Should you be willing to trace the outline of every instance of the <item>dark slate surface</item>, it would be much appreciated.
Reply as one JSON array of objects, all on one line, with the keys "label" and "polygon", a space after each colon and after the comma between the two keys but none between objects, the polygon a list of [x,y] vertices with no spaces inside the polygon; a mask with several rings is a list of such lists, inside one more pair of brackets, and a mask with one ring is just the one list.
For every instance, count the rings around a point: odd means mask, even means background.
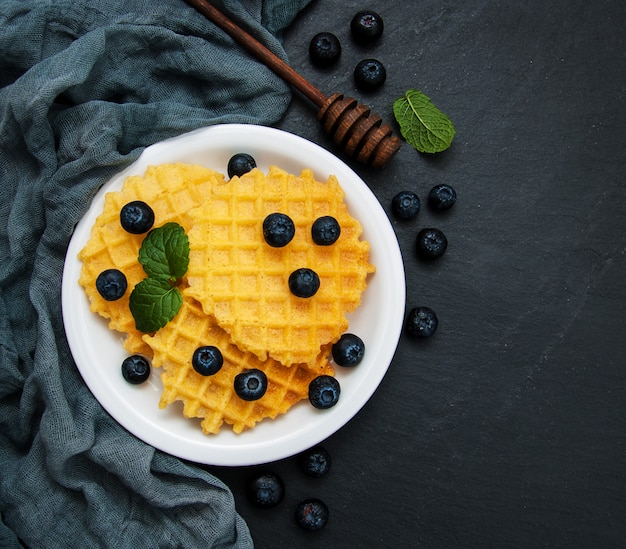
[{"label": "dark slate surface", "polygon": [[[304,478],[294,458],[267,465],[286,480],[287,496],[277,509],[258,511],[247,503],[244,490],[246,476],[260,468],[214,469],[234,489],[240,511],[249,524],[258,548],[315,547],[623,547],[626,543],[626,404],[625,381],[626,257],[624,176],[626,135],[626,4],[620,0],[592,2],[392,1],[364,4],[355,1],[315,0],[284,37],[292,65],[327,94],[339,91],[363,101],[392,123],[392,101],[410,88],[420,89],[455,122],[457,133],[451,149],[431,159],[404,145],[389,167],[377,172],[347,161],[370,186],[388,212],[392,196],[400,190],[413,189],[424,200],[431,186],[446,181],[455,187],[460,199],[447,216],[435,215],[425,207],[414,222],[393,222],[406,262],[407,308],[425,304],[437,310],[441,328],[430,341],[414,342],[403,336],[386,378],[362,412],[324,444],[334,457],[330,475],[318,480]],[[316,123],[314,106],[297,95],[279,127],[335,150]],[[378,10],[385,20],[384,38],[372,48],[360,48],[350,41],[348,26],[353,13],[366,6]],[[291,519],[296,502],[310,494],[326,500],[332,514],[326,530],[313,535],[300,531]],[[316,31],[333,31],[344,44],[340,65],[326,71],[313,68],[308,61],[307,44]],[[389,76],[383,90],[365,96],[354,88],[351,69],[364,57],[376,57],[385,64]],[[446,255],[431,265],[417,261],[413,250],[415,235],[424,226],[440,227],[450,242]]]}]

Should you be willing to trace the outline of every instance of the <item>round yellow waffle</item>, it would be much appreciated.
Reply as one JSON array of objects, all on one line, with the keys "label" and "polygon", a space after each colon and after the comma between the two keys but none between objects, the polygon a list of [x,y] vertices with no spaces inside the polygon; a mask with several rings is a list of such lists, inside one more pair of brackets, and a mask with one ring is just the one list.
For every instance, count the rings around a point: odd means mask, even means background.
[{"label": "round yellow waffle", "polygon": [[[185,294],[199,301],[206,313],[215,316],[218,324],[228,332],[236,345],[264,360],[270,357],[285,365],[314,362],[324,345],[335,342],[348,327],[347,315],[360,304],[367,277],[375,268],[369,263],[369,244],[361,239],[362,227],[348,212],[344,199],[344,193],[334,175],[324,183],[316,181],[311,170],[303,170],[299,177],[272,166],[266,175],[258,169],[214,187],[210,199],[189,213],[194,223],[188,234],[190,243],[190,257]],[[277,212],[287,214],[295,224],[295,237],[285,247],[275,248],[265,243],[262,225],[266,215]],[[288,279],[293,271],[303,266],[314,270],[320,278],[320,289],[310,298],[295,297],[289,290]],[[330,246],[315,245],[311,235],[313,221],[322,216],[334,216],[342,229],[339,239]]]},{"label": "round yellow waffle", "polygon": [[[124,334],[123,345],[131,353],[142,353],[150,356],[150,349],[142,340],[143,334],[136,329],[134,319],[128,307],[129,296],[132,290],[146,275],[138,260],[138,252],[145,235],[128,234],[120,225],[120,210],[126,204],[134,200],[141,200],[149,204],[155,213],[155,228],[173,220],[187,230],[191,221],[186,213],[203,202],[210,193],[213,186],[224,181],[223,174],[197,165],[177,164],[166,164],[149,167],[143,176],[131,176],[126,179],[120,191],[106,193],[103,211],[97,218],[88,241],[78,256],[82,263],[79,284],[84,287],[90,301],[90,309],[108,320],[110,328]],[[128,287],[125,295],[117,301],[106,301],[98,292],[95,286],[96,279],[101,272],[112,267],[119,270],[127,277]]]},{"label": "round yellow waffle", "polygon": [[[176,401],[183,401],[183,416],[191,418],[202,418],[201,427],[205,434],[217,434],[224,422],[232,426],[233,431],[237,434],[266,418],[273,419],[289,410],[294,404],[308,397],[308,386],[311,380],[322,374],[333,375],[334,371],[324,353],[319,354],[316,363],[310,366],[302,364],[286,367],[271,359],[261,361],[251,353],[242,351],[232,343],[228,334],[217,325],[214,318],[205,314],[198,303],[187,298],[175,318],[152,336],[146,334],[143,339],[153,351],[152,366],[164,368],[161,378],[164,387],[159,406],[163,408]],[[233,384],[235,376],[245,370],[255,368],[263,370],[268,378],[267,392],[257,401],[244,401],[235,393]],[[194,350],[203,345],[213,345],[221,351],[224,361],[222,368],[215,375],[203,376],[194,371],[191,363]]]}]

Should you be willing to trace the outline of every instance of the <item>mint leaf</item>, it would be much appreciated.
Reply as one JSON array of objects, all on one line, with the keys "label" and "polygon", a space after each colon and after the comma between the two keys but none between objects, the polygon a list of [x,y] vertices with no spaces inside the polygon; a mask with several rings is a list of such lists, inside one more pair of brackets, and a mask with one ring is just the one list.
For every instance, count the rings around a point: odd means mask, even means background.
[{"label": "mint leaf", "polygon": [[183,229],[178,223],[170,222],[153,230],[146,236],[139,251],[139,261],[149,277],[168,279],[175,282],[183,276],[187,270],[189,261],[189,240]]},{"label": "mint leaf", "polygon": [[411,146],[423,153],[434,153],[443,151],[449,147],[455,134],[455,129],[451,120],[432,103],[429,97],[417,90],[408,90],[403,97],[397,99],[393,105],[394,115],[400,127],[401,134]]},{"label": "mint leaf", "polygon": [[182,295],[178,289],[162,278],[146,278],[136,285],[129,298],[129,304],[131,312],[135,320],[137,330],[147,333],[154,332],[167,324],[178,312],[182,304]]}]

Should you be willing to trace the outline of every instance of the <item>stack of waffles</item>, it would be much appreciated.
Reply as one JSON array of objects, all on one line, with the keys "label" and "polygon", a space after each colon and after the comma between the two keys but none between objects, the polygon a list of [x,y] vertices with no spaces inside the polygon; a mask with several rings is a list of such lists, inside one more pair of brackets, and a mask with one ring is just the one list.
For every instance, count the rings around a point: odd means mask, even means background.
[{"label": "stack of waffles", "polygon": [[[110,328],[124,335],[123,345],[130,354],[143,354],[159,369],[163,388],[159,404],[162,408],[181,400],[184,417],[199,418],[204,434],[217,434],[225,423],[237,434],[266,418],[274,419],[308,396],[308,384],[317,376],[335,374],[329,349],[348,328],[347,314],[357,309],[369,275],[375,268],[369,263],[369,245],[362,237],[361,224],[349,214],[341,187],[334,175],[319,183],[308,168],[295,175],[273,166],[265,173],[256,168],[246,174],[226,180],[222,173],[197,165],[177,163],[150,166],[143,175],[127,177],[121,190],[105,194],[104,206],[79,257],[82,262],[80,283],[89,298],[91,310],[105,318]],[[155,228],[172,221],[181,225],[189,238],[189,268],[179,284],[184,303],[174,318],[154,333],[140,333],[129,307],[129,293],[146,275],[137,258],[145,235],[128,234],[120,225],[120,211],[125,204],[138,200],[147,203],[155,213]],[[278,212],[288,215],[295,224],[295,236],[287,246],[277,249],[265,243],[262,224],[267,215]],[[248,369],[260,369],[267,375],[268,391],[257,401],[239,399],[233,385],[234,376]],[[107,302],[97,291],[95,282],[100,272],[114,267],[126,275],[129,289],[121,299]],[[288,280],[290,273],[303,266],[315,270],[320,279],[320,290],[310,298],[298,298],[289,291]],[[213,345],[220,350],[225,361],[219,372],[210,376],[199,375],[192,366],[192,356],[198,346]],[[320,216],[334,216],[341,228],[340,238],[331,246],[316,246],[311,237],[312,222]]]}]

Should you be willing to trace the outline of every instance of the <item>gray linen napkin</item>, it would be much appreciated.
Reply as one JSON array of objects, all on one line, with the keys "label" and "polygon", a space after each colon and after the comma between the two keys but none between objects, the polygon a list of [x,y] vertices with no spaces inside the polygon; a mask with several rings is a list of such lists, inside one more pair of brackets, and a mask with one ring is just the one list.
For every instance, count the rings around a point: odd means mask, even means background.
[{"label": "gray linen napkin", "polygon": [[[252,547],[251,537],[228,488],[202,468],[157,451],[126,432],[101,407],[83,383],[68,348],[62,322],[60,292],[65,252],[75,224],[87,209],[95,192],[108,178],[132,162],[146,145],[199,127],[226,121],[270,125],[283,115],[291,98],[289,88],[182,0],[151,2],[143,0],[0,0],[0,547],[133,547]],[[284,59],[279,34],[310,0],[225,0],[216,4]]]}]

